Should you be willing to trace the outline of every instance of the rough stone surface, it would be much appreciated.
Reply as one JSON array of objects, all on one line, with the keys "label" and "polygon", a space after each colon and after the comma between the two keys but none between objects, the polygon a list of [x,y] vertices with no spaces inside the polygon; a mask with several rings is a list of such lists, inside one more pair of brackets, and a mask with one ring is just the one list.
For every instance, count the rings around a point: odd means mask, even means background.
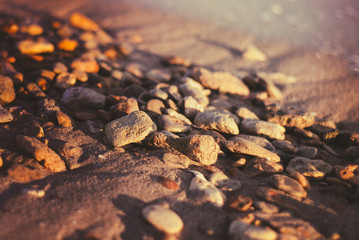
[{"label": "rough stone surface", "polygon": [[290,141],[286,140],[274,140],[276,141],[272,141],[272,143],[276,149],[278,149],[288,153],[296,154],[298,151],[298,150]]},{"label": "rough stone surface", "polygon": [[132,143],[139,142],[145,139],[152,132],[156,131],[157,127],[156,125],[146,113],[142,111],[135,111],[126,116],[122,117],[118,119],[114,120],[106,125],[105,130],[106,136],[112,146],[119,147]]},{"label": "rough stone surface", "polygon": [[327,173],[331,172],[332,168],[331,165],[321,160],[314,159],[312,160],[307,158],[299,157],[295,158],[290,161],[287,167],[287,171],[289,172],[296,171],[302,174],[307,177],[310,177],[316,179],[322,179]]},{"label": "rough stone surface", "polygon": [[150,205],[145,207],[142,211],[144,218],[156,228],[164,233],[172,235],[173,234],[177,234],[181,232],[183,228],[184,225],[181,218],[173,211],[160,205]]},{"label": "rough stone surface", "polygon": [[73,143],[67,142],[58,147],[57,152],[64,160],[69,169],[73,170],[81,166],[81,165],[78,161],[81,156],[83,153],[82,148],[77,145]]},{"label": "rough stone surface", "polygon": [[357,186],[359,186],[359,165],[348,165],[344,167],[340,166],[335,166],[335,172],[339,178],[340,178],[353,184]]},{"label": "rough stone surface", "polygon": [[260,146],[255,143],[245,139],[238,137],[234,137],[234,138],[226,142],[226,148],[230,151],[235,153],[239,153],[266,158],[274,162],[280,162],[280,157],[276,154]]},{"label": "rough stone surface", "polygon": [[185,133],[190,131],[191,129],[190,124],[189,126],[187,122],[181,120],[174,117],[172,117],[166,114],[162,115],[158,118],[160,126],[164,129],[164,130],[175,133]]},{"label": "rough stone surface", "polygon": [[198,113],[195,118],[194,123],[198,126],[202,127],[203,129],[210,130],[215,130],[224,133],[229,134],[236,135],[240,132],[239,131],[238,127],[234,118],[227,114],[224,114],[220,112],[208,111],[203,111],[205,112]]},{"label": "rough stone surface", "polygon": [[287,193],[295,197],[300,198],[305,198],[307,195],[307,193],[300,183],[291,178],[281,174],[277,174],[270,177],[270,182],[274,187]]},{"label": "rough stone surface", "polygon": [[195,99],[196,99],[199,104],[203,107],[206,107],[209,103],[208,95],[210,94],[210,90],[209,92],[204,89],[201,84],[190,78],[185,78],[184,80],[183,78],[183,83],[179,86],[179,90],[183,93],[184,96],[191,96]]},{"label": "rough stone surface", "polygon": [[203,107],[199,104],[197,100],[191,96],[187,97],[184,97],[181,101],[183,105],[184,111],[185,116],[186,116],[189,118],[193,119],[198,113],[203,111]]},{"label": "rough stone surface", "polygon": [[164,130],[160,132],[157,132],[157,131],[149,135],[147,141],[147,145],[151,147],[164,148],[164,149],[172,147],[169,145],[172,139],[179,138],[180,137],[170,132]]},{"label": "rough stone surface", "polygon": [[262,175],[273,174],[283,172],[283,166],[279,164],[269,160],[265,158],[261,158],[259,157],[249,161],[246,166],[246,170],[247,176],[252,177],[259,176],[257,175]]},{"label": "rough stone surface", "polygon": [[13,82],[11,78],[4,76],[0,75],[0,105],[2,105],[10,103],[15,100],[15,91],[13,86]]},{"label": "rough stone surface", "polygon": [[241,187],[241,183],[239,181],[228,178],[224,173],[220,172],[214,172],[216,173],[212,173],[209,177],[209,181],[213,184],[218,188],[224,191],[233,191],[237,190]]},{"label": "rough stone surface", "polygon": [[277,239],[277,233],[274,231],[268,228],[264,228],[252,225],[245,222],[241,220],[236,220],[232,222],[231,223],[229,227],[229,234],[233,240],[273,240]]},{"label": "rough stone surface", "polygon": [[278,124],[265,121],[258,120],[252,119],[245,119],[241,122],[240,129],[244,132],[250,134],[268,137],[268,138],[275,139],[284,140],[285,138],[284,131],[285,133],[285,128]]},{"label": "rough stone surface", "polygon": [[247,196],[242,196],[244,195],[237,194],[228,199],[228,200],[226,203],[226,207],[231,210],[238,211],[240,212],[249,210],[252,205],[253,202],[251,198]]},{"label": "rough stone surface", "polygon": [[72,126],[72,121],[70,117],[66,114],[60,111],[56,111],[55,113],[55,117],[57,122],[59,125],[59,126],[67,128],[71,128]]},{"label": "rough stone surface", "polygon": [[13,118],[12,114],[7,111],[0,105],[0,124],[3,123],[11,122],[13,119]]},{"label": "rough stone surface", "polygon": [[276,150],[276,149],[272,144],[272,143],[265,138],[257,136],[248,135],[244,134],[240,134],[236,136],[236,138],[240,138],[251,141],[260,146],[270,151],[275,152]]},{"label": "rough stone surface", "polygon": [[105,106],[105,102],[106,98],[103,94],[99,93],[94,90],[89,88],[77,87],[72,87],[74,88],[69,88],[64,91],[61,101],[64,104],[70,104],[79,103],[88,106],[96,108],[102,108]]},{"label": "rough stone surface", "polygon": [[60,89],[66,89],[76,84],[76,76],[74,74],[70,73],[62,72],[64,73],[60,73],[56,78],[55,86]]},{"label": "rough stone surface", "polygon": [[124,97],[124,98],[120,100],[121,101],[111,107],[111,111],[114,117],[121,117],[130,114],[131,112],[138,111],[139,111],[139,108],[137,100],[134,98],[128,98]]},{"label": "rough stone surface", "polygon": [[33,96],[35,98],[41,98],[46,97],[46,95],[36,83],[32,82],[31,82],[29,83],[28,83],[26,87],[32,97]]}]

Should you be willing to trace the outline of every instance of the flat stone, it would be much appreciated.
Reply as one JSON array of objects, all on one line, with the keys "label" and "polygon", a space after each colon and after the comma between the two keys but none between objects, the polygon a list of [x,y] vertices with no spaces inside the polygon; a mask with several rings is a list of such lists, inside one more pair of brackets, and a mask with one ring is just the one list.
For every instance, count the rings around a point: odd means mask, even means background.
[{"label": "flat stone", "polygon": [[128,64],[125,68],[126,71],[139,78],[143,78],[145,76],[145,72],[144,74],[146,68],[142,64],[136,63],[132,63]]},{"label": "flat stone", "polygon": [[12,121],[13,119],[13,118],[12,114],[7,111],[0,105],[0,124],[3,123],[7,123]]},{"label": "flat stone", "polygon": [[275,140],[271,142],[277,150],[278,149],[288,153],[296,154],[298,151],[298,150],[290,141],[286,140]]},{"label": "flat stone", "polygon": [[154,118],[158,118],[164,112],[166,108],[165,104],[161,100],[157,99],[152,99],[147,102],[147,104],[146,109],[149,115]]},{"label": "flat stone", "polygon": [[299,147],[297,154],[303,157],[311,159],[315,158],[318,153],[318,149],[314,147],[301,147],[300,149]]},{"label": "flat stone", "polygon": [[298,137],[305,139],[319,140],[320,139],[319,136],[308,130],[303,129],[294,127],[293,130],[294,135],[296,135]]},{"label": "flat stone", "polygon": [[239,181],[228,178],[224,173],[220,172],[213,172],[209,177],[209,181],[217,187],[223,191],[234,191],[238,190],[241,186],[241,184]]},{"label": "flat stone", "polygon": [[241,123],[240,128],[244,133],[267,137],[271,139],[275,139],[284,140],[285,138],[284,131],[285,133],[285,128],[278,124],[265,121],[258,120],[252,119],[244,119]]},{"label": "flat stone", "polygon": [[280,157],[276,154],[260,146],[255,143],[245,139],[238,137],[234,137],[234,138],[228,141],[227,141],[225,145],[228,150],[235,153],[248,154],[246,155],[256,156],[269,159],[270,160],[274,162],[280,162]]},{"label": "flat stone", "polygon": [[281,174],[277,174],[270,177],[270,182],[274,187],[287,193],[295,197],[300,199],[304,198],[308,195],[307,194],[306,190],[302,187],[300,183],[291,178]]},{"label": "flat stone", "polygon": [[279,208],[273,204],[263,201],[255,201],[254,204],[255,207],[260,211],[264,213],[272,214],[275,213],[279,212]]},{"label": "flat stone", "polygon": [[228,199],[228,200],[225,205],[226,205],[226,208],[232,210],[236,211],[241,212],[249,210],[252,205],[253,202],[251,198],[247,196],[242,196],[244,195],[237,194]]},{"label": "flat stone", "polygon": [[160,126],[165,130],[170,132],[177,133],[185,133],[190,131],[191,130],[191,126],[186,122],[177,118],[165,114],[163,115],[162,115],[158,118]]},{"label": "flat stone", "polygon": [[188,125],[192,125],[192,122],[185,116],[172,109],[167,109],[166,111],[168,115],[177,119]]},{"label": "flat stone", "polygon": [[99,25],[92,20],[80,13],[76,12],[70,15],[70,24],[75,27],[79,28],[86,31],[96,31],[100,29]]},{"label": "flat stone", "polygon": [[255,46],[253,45],[249,45],[246,49],[243,54],[243,58],[247,60],[255,61],[259,61],[262,62],[267,61],[267,58],[265,54]]},{"label": "flat stone", "polygon": [[119,147],[132,143],[139,142],[143,140],[152,132],[156,131],[157,127],[156,125],[146,113],[142,111],[135,111],[126,116],[120,118],[112,121],[106,125],[105,130],[106,136],[112,146]]},{"label": "flat stone", "polygon": [[191,96],[195,99],[196,99],[199,104],[203,107],[206,107],[209,103],[208,95],[210,94],[210,89],[209,92],[204,89],[201,84],[190,78],[184,78],[182,81],[184,82],[179,86],[179,90],[183,93],[184,96]]},{"label": "flat stone", "polygon": [[73,39],[65,38],[66,39],[62,39],[57,45],[60,50],[69,51],[71,52],[75,50],[78,45],[78,42],[77,41]]},{"label": "flat stone", "polygon": [[276,150],[274,146],[273,146],[271,142],[270,142],[265,138],[257,136],[248,135],[242,134],[240,134],[236,136],[236,138],[240,138],[251,141],[260,146],[270,151],[275,152]]},{"label": "flat stone", "polygon": [[78,144],[67,142],[64,143],[58,147],[57,152],[64,160],[69,169],[73,170],[74,169],[79,168],[81,165],[78,161],[81,156],[83,153],[82,148],[77,145]]},{"label": "flat stone", "polygon": [[191,96],[187,97],[185,97],[180,101],[179,105],[183,104],[184,113],[187,117],[192,119],[193,118],[200,112],[202,112],[204,109],[198,102],[196,99]]},{"label": "flat stone", "polygon": [[67,73],[63,72],[65,73],[60,73],[56,78],[55,87],[59,88],[60,89],[66,89],[76,84],[76,76],[74,74],[70,73]]},{"label": "flat stone", "polygon": [[167,100],[168,98],[168,93],[160,89],[152,89],[149,91],[149,95],[150,93],[153,97],[163,100]]},{"label": "flat stone", "polygon": [[35,138],[21,135],[17,135],[19,136],[16,136],[16,140],[19,147],[29,154],[33,156],[38,162],[42,162],[44,166],[53,172],[59,172],[66,171],[66,167],[65,164],[57,154],[51,149],[41,142]]},{"label": "flat stone", "polygon": [[278,173],[283,172],[283,166],[279,164],[264,158],[263,158],[258,157],[253,159],[248,162],[246,168],[246,172],[248,177],[254,177],[260,175],[265,175]]},{"label": "flat stone", "polygon": [[218,132],[229,134],[236,135],[240,132],[239,131],[237,124],[235,120],[231,115],[222,113],[220,112],[209,111],[205,111],[197,114],[195,118],[194,122],[197,126],[201,127],[206,130],[213,130],[220,131]]},{"label": "flat stone", "polygon": [[204,68],[199,68],[197,67],[192,70],[192,75],[195,80],[199,82],[205,87],[214,90],[219,90],[220,92],[227,93],[244,96],[248,96],[250,92],[248,87],[242,82],[242,80],[231,74],[227,72],[212,72]]},{"label": "flat stone", "polygon": [[0,105],[4,105],[10,103],[15,100],[15,91],[13,86],[13,82],[11,78],[4,76],[0,75]]},{"label": "flat stone", "polygon": [[41,39],[37,41],[27,40],[23,40],[17,43],[17,47],[22,54],[34,54],[51,53],[53,52],[55,48],[53,44],[43,39]]},{"label": "flat stone", "polygon": [[116,117],[116,118],[124,116],[130,114],[130,113],[135,111],[139,111],[139,108],[137,100],[134,98],[132,98],[122,97],[119,102],[114,105],[111,107],[111,111],[112,115]]},{"label": "flat stone", "polygon": [[146,72],[146,78],[147,78],[155,82],[166,82],[170,81],[171,77],[171,76],[170,72],[166,69],[151,69],[150,71]]},{"label": "flat stone", "polygon": [[245,107],[241,107],[236,110],[236,115],[241,118],[244,119],[255,119],[259,120],[258,116],[253,112],[247,108]]},{"label": "flat stone", "polygon": [[309,190],[310,188],[310,184],[307,178],[302,174],[296,171],[291,171],[290,173],[289,171],[289,176],[299,182],[302,187],[306,190]]},{"label": "flat stone", "polygon": [[241,220],[236,220],[232,222],[231,223],[229,227],[229,234],[232,240],[273,240],[277,239],[278,234],[274,231],[268,228],[264,228],[252,225],[245,222]]},{"label": "flat stone", "polygon": [[191,65],[191,62],[188,60],[179,56],[169,56],[161,59],[161,62],[166,65],[170,65],[181,66],[187,67]]},{"label": "flat stone", "polygon": [[103,108],[105,105],[106,98],[103,94],[99,93],[94,90],[90,88],[77,87],[73,87],[65,90],[62,97],[61,102],[66,105],[71,104],[78,103],[82,104],[86,106],[97,108]]},{"label": "flat stone", "polygon": [[304,176],[316,179],[322,179],[327,173],[331,172],[332,168],[331,165],[321,160],[315,159],[312,160],[307,158],[302,157],[298,157],[291,160],[290,161],[286,169],[289,172],[296,171],[304,175]]},{"label": "flat stone", "polygon": [[179,101],[182,99],[182,95],[179,92],[179,90],[177,86],[175,85],[170,85],[167,90],[168,94],[175,100],[178,102]]}]

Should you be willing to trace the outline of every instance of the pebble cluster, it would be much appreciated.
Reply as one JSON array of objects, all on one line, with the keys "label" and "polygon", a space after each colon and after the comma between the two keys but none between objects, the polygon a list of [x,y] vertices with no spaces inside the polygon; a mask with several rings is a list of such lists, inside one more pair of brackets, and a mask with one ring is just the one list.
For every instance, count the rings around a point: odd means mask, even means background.
[{"label": "pebble cluster", "polygon": [[[31,164],[36,170],[26,169],[25,163],[15,163],[6,149],[0,149],[0,170],[14,176],[21,174],[30,180],[44,177],[37,169],[45,168],[51,172],[69,171],[82,166],[78,161],[84,150],[71,141],[53,147],[43,131],[50,128],[76,130],[76,123],[85,121],[93,134],[104,134],[103,143],[110,147],[124,150],[131,143],[151,150],[155,148],[172,149],[181,153],[203,166],[203,171],[187,169],[193,176],[187,191],[201,192],[201,201],[234,212],[247,213],[240,218],[233,219],[229,222],[227,235],[234,239],[317,239],[324,238],[316,229],[302,219],[293,217],[288,211],[299,211],[295,203],[306,201],[312,182],[343,185],[358,196],[359,178],[359,134],[338,130],[333,122],[316,118],[315,114],[292,108],[283,108],[277,103],[282,97],[279,89],[272,83],[252,73],[242,72],[217,72],[195,65],[180,57],[164,57],[156,68],[150,68],[141,63],[128,61],[128,56],[136,53],[136,49],[125,43],[117,43],[95,22],[79,13],[73,13],[68,23],[55,21],[43,26],[38,24],[12,20],[2,21],[1,30],[1,48],[0,97],[0,127],[3,132],[14,124],[26,120],[26,116],[33,115],[43,120],[20,131],[16,137],[18,150],[38,161]],[[155,228],[169,235],[178,235],[186,227],[181,218],[181,213],[153,203],[142,210],[143,217]],[[252,196],[240,195],[245,182],[259,176],[263,181]],[[163,185],[176,190],[180,189],[178,184],[164,181]],[[229,169],[217,164],[220,159],[231,162]],[[285,209],[280,211],[275,205]]]}]

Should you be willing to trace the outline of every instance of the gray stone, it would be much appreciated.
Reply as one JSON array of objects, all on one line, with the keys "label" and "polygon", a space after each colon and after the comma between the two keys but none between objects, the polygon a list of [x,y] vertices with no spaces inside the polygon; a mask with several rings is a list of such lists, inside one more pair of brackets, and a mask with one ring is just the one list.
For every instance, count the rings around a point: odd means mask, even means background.
[{"label": "gray stone", "polygon": [[166,111],[168,115],[177,119],[183,122],[188,125],[192,125],[192,122],[185,116],[172,109],[167,109],[167,111]]},{"label": "gray stone", "polygon": [[237,135],[239,132],[239,130],[235,120],[231,115],[222,113],[220,112],[209,111],[205,111],[197,114],[195,118],[194,122],[196,125],[201,127],[206,130],[215,130],[224,133],[228,134]]},{"label": "gray stone", "polygon": [[286,169],[289,172],[297,171],[298,172],[304,175],[304,176],[316,179],[322,179],[327,173],[331,172],[332,168],[331,165],[321,160],[315,159],[312,160],[307,158],[302,157],[299,157],[292,159],[289,163]]},{"label": "gray stone", "polygon": [[286,140],[274,140],[276,141],[272,141],[272,143],[276,149],[278,149],[288,153],[296,154],[298,151],[298,150],[290,141]]},{"label": "gray stone", "polygon": [[139,142],[143,140],[152,132],[156,131],[157,127],[156,125],[146,113],[142,111],[135,111],[126,116],[120,118],[112,121],[106,125],[105,130],[106,136],[112,146],[119,147],[132,143]]},{"label": "gray stone", "polygon": [[315,124],[310,127],[310,130],[318,135],[321,139],[326,141],[335,139],[338,136],[339,132],[337,129],[331,127],[325,126],[323,126],[319,124]]},{"label": "gray stone", "polygon": [[147,140],[147,145],[151,146],[149,147],[166,148],[164,149],[172,147],[168,144],[172,141],[169,140],[172,140],[176,138],[178,138],[180,137],[170,132],[164,130],[160,132],[155,132],[149,135],[148,139]]},{"label": "gray stone", "polygon": [[257,135],[267,137],[271,139],[275,139],[284,140],[285,138],[284,131],[285,133],[285,128],[278,124],[265,121],[258,120],[252,119],[244,119],[241,124],[240,127],[241,130],[246,133],[249,134]]},{"label": "gray stone", "polygon": [[182,92],[184,96],[191,96],[195,99],[196,99],[199,104],[203,107],[206,107],[209,103],[208,95],[210,94],[210,90],[206,91],[202,86],[201,84],[190,78],[185,78],[184,80],[183,78],[183,82],[179,87],[180,91]]},{"label": "gray stone", "polygon": [[228,178],[224,173],[220,172],[213,172],[209,177],[209,181],[217,187],[223,191],[233,191],[237,190],[241,187],[241,183],[239,181]]},{"label": "gray stone", "polygon": [[62,72],[64,73],[60,73],[56,78],[55,87],[59,88],[60,89],[66,89],[76,84],[76,75],[72,74],[73,73]]},{"label": "gray stone", "polygon": [[280,157],[276,154],[260,146],[255,143],[245,139],[238,137],[234,137],[234,138],[226,142],[225,146],[226,146],[229,151],[236,153],[246,154],[248,155],[261,157],[266,158],[274,162],[280,162]]},{"label": "gray stone", "polygon": [[301,147],[300,149],[299,147],[297,154],[303,157],[311,159],[315,158],[316,154],[317,156],[318,150],[318,149],[314,147]]},{"label": "gray stone", "polygon": [[246,168],[246,172],[248,177],[254,177],[259,175],[263,175],[272,174],[283,172],[283,167],[279,164],[264,158],[263,158],[258,157],[253,159],[248,162]]},{"label": "gray stone", "polygon": [[257,136],[253,136],[251,135],[239,134],[241,135],[237,135],[236,138],[240,138],[251,141],[260,146],[270,151],[275,152],[276,149],[275,148],[272,144],[271,142],[270,142],[265,138]]},{"label": "gray stone", "polygon": [[232,222],[231,223],[229,227],[229,234],[232,240],[273,240],[277,239],[278,234],[274,231],[268,228],[264,228],[252,225],[245,222],[241,220],[236,220]]},{"label": "gray stone", "polygon": [[99,93],[94,90],[89,88],[77,87],[73,87],[65,90],[62,97],[61,102],[62,103],[66,105],[77,103],[79,103],[90,107],[99,108],[103,108],[105,105],[106,98],[104,94]]},{"label": "gray stone", "polygon": [[0,124],[3,123],[11,122],[13,119],[13,118],[12,114],[7,111],[0,105]]},{"label": "gray stone", "polygon": [[300,183],[291,178],[284,175],[278,174],[277,174],[270,177],[270,182],[274,187],[287,193],[297,198],[301,198],[300,199],[307,197],[307,193]]},{"label": "gray stone", "polygon": [[4,76],[0,75],[0,105],[4,105],[10,103],[15,100],[15,91],[13,86],[13,82],[11,78]]},{"label": "gray stone", "polygon": [[308,130],[303,129],[294,127],[293,130],[294,135],[296,135],[298,137],[305,139],[309,139],[318,140],[320,139],[319,136]]},{"label": "gray stone", "polygon": [[236,110],[236,115],[243,119],[255,119],[259,120],[258,116],[253,112],[247,108],[245,107],[241,107]]},{"label": "gray stone", "polygon": [[175,133],[185,133],[190,131],[191,129],[190,124],[189,126],[186,122],[171,116],[164,114],[165,115],[161,115],[158,119],[160,125],[164,130]]}]

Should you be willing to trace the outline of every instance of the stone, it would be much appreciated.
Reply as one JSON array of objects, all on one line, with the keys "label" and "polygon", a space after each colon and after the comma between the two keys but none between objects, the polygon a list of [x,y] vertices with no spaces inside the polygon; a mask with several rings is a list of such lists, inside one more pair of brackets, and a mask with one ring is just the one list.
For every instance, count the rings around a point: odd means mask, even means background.
[{"label": "stone", "polygon": [[317,134],[322,140],[326,141],[333,140],[338,136],[339,132],[338,130],[330,127],[324,126],[317,124],[315,124],[311,126],[310,130]]},{"label": "stone", "polygon": [[100,29],[99,25],[92,20],[85,16],[80,13],[76,12],[70,15],[70,24],[75,27],[79,28],[86,31],[96,31]]},{"label": "stone", "polygon": [[158,83],[161,82],[169,82],[171,78],[171,75],[169,71],[165,69],[151,69],[150,71],[146,72],[146,78],[150,80]]},{"label": "stone", "polygon": [[78,70],[74,70],[72,73],[76,76],[76,80],[80,82],[87,82],[88,80],[88,74],[84,71]]},{"label": "stone", "polygon": [[91,59],[79,58],[77,59],[76,59],[71,63],[71,67],[75,72],[75,70],[82,71],[88,73],[97,73],[99,70],[99,66],[96,60]]},{"label": "stone", "polygon": [[246,173],[248,177],[254,177],[260,175],[267,175],[272,174],[279,173],[283,172],[283,166],[279,164],[264,158],[263,158],[258,157],[251,160],[247,163],[246,169]]},{"label": "stone", "polygon": [[166,114],[163,114],[158,118],[160,126],[165,130],[170,132],[177,133],[185,133],[190,131],[191,130],[191,126],[186,122],[175,117],[170,116]]},{"label": "stone", "polygon": [[285,138],[284,131],[285,133],[285,128],[278,124],[254,119],[245,119],[241,122],[240,129],[240,130],[248,134],[250,134],[262,136],[272,139],[284,140]]},{"label": "stone", "polygon": [[132,63],[128,64],[125,68],[125,70],[129,73],[130,73],[136,77],[139,78],[144,78],[145,74],[144,71],[145,73],[145,68],[142,64],[136,63]]},{"label": "stone", "polygon": [[[195,117],[197,113],[201,112],[204,110],[202,106],[198,103],[198,101],[191,96],[187,97],[185,97],[180,101],[183,102],[183,107],[185,116],[186,116],[191,119]],[[180,102],[179,105],[181,105]]]},{"label": "stone", "polygon": [[169,56],[167,57],[163,57],[161,60],[162,63],[166,65],[171,65],[180,66],[189,67],[191,64],[192,63],[188,60],[179,56]]},{"label": "stone", "polygon": [[235,153],[248,154],[246,155],[256,156],[269,159],[270,160],[274,162],[280,162],[280,157],[276,154],[260,146],[255,143],[245,139],[239,137],[235,137],[228,141],[227,141],[225,145],[228,150]]},{"label": "stone", "polygon": [[55,111],[55,118],[59,126],[66,128],[72,128],[73,124],[72,126],[72,121],[70,117],[66,114],[60,111]]},{"label": "stone", "polygon": [[154,205],[149,205],[145,207],[142,211],[142,214],[144,218],[158,230],[170,235],[174,235],[180,233],[182,230],[184,226],[182,220],[175,212],[168,208],[166,208],[160,205],[158,205],[152,204]]},{"label": "stone", "polygon": [[105,104],[106,97],[102,94],[97,92],[94,90],[90,88],[77,87],[74,87],[66,89],[62,96],[61,103],[67,105],[77,103],[87,106],[97,108],[104,108]]},{"label": "stone", "polygon": [[120,54],[121,53],[123,55],[128,56],[132,54],[132,53],[135,49],[131,44],[126,42],[122,42],[117,45],[117,48]]},{"label": "stone", "polygon": [[63,89],[63,90],[68,88],[76,84],[76,76],[74,74],[70,73],[67,73],[63,72],[65,73],[60,73],[56,78],[55,87],[60,88],[58,89]]},{"label": "stone", "polygon": [[65,142],[58,147],[57,152],[64,160],[69,169],[72,170],[80,167],[81,165],[78,161],[81,156],[83,153],[82,148],[77,145],[78,144],[67,142]]},{"label": "stone", "polygon": [[57,154],[51,149],[41,142],[35,138],[22,135],[18,135],[17,137],[16,135],[16,140],[19,147],[29,154],[33,156],[37,161],[43,163],[43,165],[51,171],[54,172],[61,172],[66,171],[66,167],[65,164]]},{"label": "stone", "polygon": [[270,182],[274,187],[287,193],[297,198],[301,199],[306,197],[307,193],[300,183],[293,179],[287,176],[281,174],[277,174],[270,177]]},{"label": "stone", "polygon": [[298,151],[298,150],[290,141],[286,140],[275,140],[273,141],[272,142],[273,146],[277,149],[281,150],[288,153],[296,154]]},{"label": "stone", "polygon": [[197,67],[192,70],[192,75],[194,79],[202,84],[202,86],[213,90],[217,90],[221,92],[244,96],[248,96],[250,92],[248,87],[242,82],[242,80],[231,74],[227,72],[212,72],[204,68],[199,68]]},{"label": "stone", "polygon": [[344,167],[342,166],[335,166],[335,168],[334,169],[336,174],[339,178],[349,182],[354,185],[359,186],[359,165],[348,165]]},{"label": "stone", "polygon": [[52,114],[56,111],[61,111],[61,110],[57,105],[54,99],[47,98],[43,98],[39,100],[37,104],[38,106],[38,111],[41,117],[50,118],[52,118],[53,115]]},{"label": "stone", "polygon": [[332,170],[332,169],[331,165],[321,160],[315,159],[312,160],[307,158],[301,157],[296,157],[298,158],[293,158],[289,163],[286,169],[289,172],[296,171],[304,175],[304,176],[316,179],[321,179]]},{"label": "stone", "polygon": [[209,177],[209,181],[217,187],[223,191],[234,191],[238,190],[241,186],[241,184],[239,181],[228,178],[223,172],[213,172]]},{"label": "stone", "polygon": [[0,105],[0,124],[3,123],[7,123],[13,121],[13,115],[6,110]]},{"label": "stone", "polygon": [[310,184],[308,180],[305,176],[300,173],[296,171],[291,171],[290,173],[289,171],[289,176],[299,182],[302,187],[306,190],[310,190]]},{"label": "stone", "polygon": [[228,199],[225,205],[227,209],[234,210],[234,211],[243,212],[249,210],[251,207],[253,202],[251,198],[250,197],[238,194],[237,194]]},{"label": "stone", "polygon": [[48,170],[44,168],[39,166],[37,167],[32,166],[27,166],[23,164],[14,164],[7,170],[7,174],[12,178],[14,182],[27,183],[36,180],[42,179],[49,175],[49,171]]},{"label": "stone", "polygon": [[267,59],[266,55],[255,46],[253,45],[249,45],[246,49],[243,54],[243,58],[247,60],[255,61],[259,61],[263,62],[268,60]]},{"label": "stone", "polygon": [[239,159],[234,162],[232,162],[234,163],[230,166],[236,168],[241,167],[245,165],[247,161],[245,158],[241,158]]},{"label": "stone", "polygon": [[268,228],[264,228],[257,226],[252,225],[245,222],[241,220],[234,220],[236,221],[232,221],[229,227],[229,234],[232,240],[276,240],[278,236],[278,234],[274,231]]},{"label": "stone", "polygon": [[17,47],[22,54],[34,54],[51,53],[53,52],[55,48],[53,44],[49,42],[48,42],[44,39],[39,39],[38,41],[34,41],[27,39],[28,40],[23,40],[17,43]]},{"label": "stone", "polygon": [[316,157],[318,153],[318,149],[314,147],[300,147],[298,150],[297,154],[300,156],[307,158],[312,159]]},{"label": "stone", "polygon": [[77,41],[73,39],[65,38],[66,39],[62,39],[57,45],[58,49],[66,51],[70,51],[71,52],[75,50],[78,45],[78,42]]},{"label": "stone", "polygon": [[315,113],[311,113],[300,110],[292,107],[292,108],[286,107],[288,108],[283,108],[277,105],[273,104],[271,105],[266,106],[265,113],[265,117],[267,121],[277,123],[283,126],[291,127],[295,127],[303,129],[312,126],[315,122]]},{"label": "stone", "polygon": [[213,184],[206,180],[204,176],[200,172],[194,171],[189,171],[192,172],[195,176],[191,181],[189,189],[191,190],[200,191],[203,196],[203,201],[205,202],[209,202],[213,204],[218,207],[222,207],[226,201],[226,197],[221,190],[217,189]]},{"label": "stone", "polygon": [[32,36],[42,35],[41,34],[43,33],[44,29],[40,25],[36,24],[29,24],[31,25],[23,26],[21,28],[21,32],[23,32],[28,34]]},{"label": "stone", "polygon": [[220,112],[209,111],[205,111],[197,114],[195,118],[194,123],[198,126],[206,130],[214,130],[218,131],[222,133],[235,135],[239,134],[239,130],[236,122],[234,118],[231,117],[231,115],[222,113]]},{"label": "stone", "polygon": [[46,97],[46,95],[37,84],[33,82],[29,82],[26,87],[27,87],[27,89],[31,96],[33,96],[35,98],[41,98]]},{"label": "stone", "polygon": [[184,96],[191,96],[195,99],[196,99],[199,104],[203,107],[206,107],[209,103],[208,95],[210,94],[210,90],[209,92],[204,89],[201,84],[190,78],[186,78],[182,79],[183,83],[179,86],[179,90],[183,93]]},{"label": "stone", "polygon": [[254,206],[260,211],[264,213],[272,214],[275,213],[279,212],[279,208],[276,206],[270,203],[262,201],[256,201],[255,203],[254,201]]},{"label": "stone", "polygon": [[153,97],[163,100],[167,100],[168,98],[168,93],[160,89],[152,89],[149,91],[149,95],[150,93]]},{"label": "stone", "polygon": [[185,116],[172,109],[167,109],[166,111],[168,115],[177,119],[188,125],[192,125],[192,122]]},{"label": "stone", "polygon": [[236,115],[241,118],[244,119],[255,119],[259,120],[258,116],[253,112],[247,108],[245,107],[241,107],[236,110]]},{"label": "stone", "polygon": [[162,116],[162,112],[164,112],[166,108],[163,102],[164,101],[162,101],[158,99],[152,99],[147,102],[146,110],[150,116],[154,118],[158,118],[161,114]]},{"label": "stone", "polygon": [[168,139],[170,140],[169,145],[176,150],[186,155],[190,158],[194,160],[199,162],[204,165],[209,165],[214,164],[217,160],[218,155],[219,151],[219,147],[213,137],[208,135],[191,135],[185,137],[173,139]]},{"label": "stone", "polygon": [[308,130],[303,129],[294,127],[293,130],[294,135],[296,135],[298,137],[305,139],[319,140],[320,139],[319,136]]},{"label": "stone", "polygon": [[0,76],[0,105],[4,105],[13,102],[15,99],[15,91],[13,86],[13,82],[11,78],[1,75]]},{"label": "stone", "polygon": [[358,158],[359,158],[359,146],[352,146],[348,148],[347,148],[344,153],[344,157],[349,160],[352,161],[353,161]]},{"label": "stone", "polygon": [[113,116],[117,117],[116,118],[124,116],[129,114],[135,111],[139,111],[139,108],[137,100],[134,98],[129,98],[123,97],[120,101],[111,107],[111,111]]},{"label": "stone", "polygon": [[167,90],[168,94],[175,100],[177,101],[177,102],[181,100],[182,98],[181,93],[180,95],[179,90],[177,86],[175,85],[170,85]]},{"label": "stone", "polygon": [[176,191],[180,189],[180,186],[173,180],[172,180],[169,178],[161,176],[159,176],[158,178],[157,176],[157,181],[163,186],[168,189]]},{"label": "stone", "polygon": [[63,73],[67,73],[68,72],[68,68],[67,67],[64,63],[60,62],[56,62],[53,67],[53,72],[57,74]]},{"label": "stone", "polygon": [[350,131],[340,131],[338,136],[336,138],[336,144],[347,147],[352,146],[359,146],[359,133],[355,133]]},{"label": "stone", "polygon": [[236,136],[236,138],[240,138],[251,141],[260,146],[270,151],[275,152],[276,150],[274,146],[273,146],[271,142],[270,142],[265,138],[257,136],[248,135],[242,134],[240,134]]},{"label": "stone", "polygon": [[141,111],[136,111],[129,114],[128,115],[112,121],[106,125],[105,130],[105,134],[111,145],[115,147],[120,147],[128,144],[133,143],[139,142],[143,140],[151,133],[157,130],[157,126],[145,112]]}]

